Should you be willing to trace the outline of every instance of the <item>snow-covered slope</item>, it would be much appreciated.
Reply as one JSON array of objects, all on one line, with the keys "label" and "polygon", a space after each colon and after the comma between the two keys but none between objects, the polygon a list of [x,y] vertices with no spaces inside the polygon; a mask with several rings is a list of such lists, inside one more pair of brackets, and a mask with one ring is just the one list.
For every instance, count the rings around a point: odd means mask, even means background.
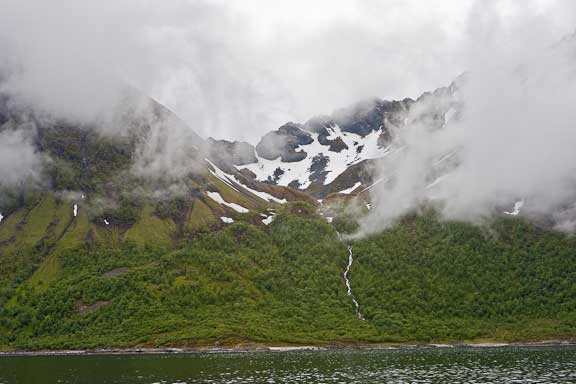
[{"label": "snow-covered slope", "polygon": [[378,142],[381,132],[376,130],[365,137],[349,132],[343,132],[337,124],[327,129],[330,133],[330,138],[340,138],[348,147],[338,152],[330,150],[328,146],[320,143],[318,139],[319,134],[311,133],[312,143],[299,146],[297,152],[305,152],[306,156],[301,161],[289,162],[282,161],[280,156],[272,161],[256,155],[258,162],[246,165],[237,166],[238,170],[248,169],[255,175],[257,180],[271,182],[278,185],[295,187],[301,189],[308,189],[313,182],[326,186],[330,184],[349,167],[364,160],[380,158],[386,155],[389,149],[387,146],[379,146]]},{"label": "snow-covered slope", "polygon": [[370,100],[336,111],[330,116],[315,117],[302,124],[288,123],[276,130],[265,135],[254,149],[255,157],[251,163],[234,163],[235,168],[257,181],[300,189],[321,199],[331,193],[348,194],[361,191],[375,182],[371,177],[369,169],[374,160],[382,158],[394,152],[391,143],[396,131],[402,129],[414,119],[429,118],[441,125],[445,119],[447,111],[437,107],[442,103],[430,103],[437,98],[443,98],[453,93],[453,86],[439,89],[432,93],[425,93],[416,100],[406,99],[399,101]]}]

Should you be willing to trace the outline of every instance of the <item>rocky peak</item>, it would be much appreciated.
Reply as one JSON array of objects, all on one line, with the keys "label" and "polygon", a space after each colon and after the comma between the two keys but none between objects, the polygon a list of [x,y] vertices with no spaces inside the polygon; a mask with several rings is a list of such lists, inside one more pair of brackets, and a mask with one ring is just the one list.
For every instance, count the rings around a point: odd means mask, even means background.
[{"label": "rocky peak", "polygon": [[256,150],[259,156],[268,160],[273,160],[280,157],[282,162],[296,162],[306,158],[307,154],[303,151],[295,151],[300,146],[310,144],[314,141],[310,133],[302,129],[300,125],[290,122],[280,127],[278,130],[270,132],[264,136],[256,146]]}]

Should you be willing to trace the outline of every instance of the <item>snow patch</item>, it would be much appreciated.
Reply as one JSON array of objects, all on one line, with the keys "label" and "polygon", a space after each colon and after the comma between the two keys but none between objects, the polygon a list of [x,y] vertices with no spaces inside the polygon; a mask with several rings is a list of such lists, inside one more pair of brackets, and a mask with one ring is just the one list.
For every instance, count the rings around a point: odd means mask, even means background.
[{"label": "snow patch", "polygon": [[275,214],[273,214],[263,219],[262,222],[263,223],[266,225],[267,225],[271,224],[275,217]]},{"label": "snow patch", "polygon": [[517,216],[520,212],[520,210],[523,206],[524,205],[524,201],[522,200],[515,202],[513,209],[511,212],[505,211],[502,213],[512,216]]},{"label": "snow patch", "polygon": [[105,225],[109,225],[110,224],[108,220],[106,219],[102,220],[104,221]]},{"label": "snow patch", "polygon": [[351,187],[344,190],[338,192],[338,193],[343,194],[349,194],[351,193],[358,188],[361,184],[361,182],[357,182]]},{"label": "snow patch", "polygon": [[246,208],[235,203],[232,203],[226,202],[218,192],[206,192],[206,193],[211,199],[215,201],[221,205],[227,206],[240,213],[246,213],[250,211]]},{"label": "snow patch", "polygon": [[78,211],[78,205],[76,202],[73,207],[73,216],[76,217],[77,217]]},{"label": "snow patch", "polygon": [[227,217],[220,217],[221,221],[225,223],[229,223],[228,224],[235,222],[234,221],[232,218]]},{"label": "snow patch", "polygon": [[0,224],[4,218],[5,217],[1,214],[3,213],[0,213]]},{"label": "snow patch", "polygon": [[239,192],[237,188],[231,184],[234,183],[241,187],[260,198],[266,201],[271,202],[282,204],[286,203],[288,201],[285,199],[279,199],[272,195],[268,193],[261,191],[255,190],[240,182],[240,180],[233,175],[224,172],[208,159],[204,159],[215,169],[209,171],[216,177],[238,192]]},{"label": "snow patch", "polygon": [[334,218],[332,217],[327,217],[325,218],[328,223],[332,223]]},{"label": "snow patch", "polygon": [[228,175],[224,172],[208,159],[205,159],[210,165],[213,169],[209,169],[210,173],[223,182],[231,188],[238,192],[239,192],[237,188],[234,187],[231,180],[228,179]]}]

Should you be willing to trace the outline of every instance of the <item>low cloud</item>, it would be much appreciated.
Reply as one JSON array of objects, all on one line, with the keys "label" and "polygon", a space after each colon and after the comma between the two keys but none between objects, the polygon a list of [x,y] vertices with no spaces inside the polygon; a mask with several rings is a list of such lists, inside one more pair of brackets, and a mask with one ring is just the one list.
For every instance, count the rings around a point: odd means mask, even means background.
[{"label": "low cloud", "polygon": [[[576,153],[572,145],[576,142],[576,110],[572,107],[576,86],[576,37],[569,36],[550,45],[545,38],[532,39],[530,35],[519,37],[524,28],[520,25],[514,39],[509,39],[505,50],[501,43],[484,45],[482,55],[476,52],[470,55],[470,73],[459,82],[456,91],[452,96],[431,98],[423,102],[411,111],[408,125],[397,130],[393,146],[402,149],[382,161],[378,172],[380,181],[370,193],[376,204],[362,224],[362,233],[379,231],[395,223],[398,218],[425,205],[435,206],[444,218],[480,222],[494,214],[512,210],[515,202],[522,201],[521,215],[528,218],[552,220],[558,229],[569,230],[574,228],[575,219],[573,206],[576,201]],[[434,124],[418,119],[423,110],[436,109],[448,113],[449,119],[445,124]],[[531,26],[537,31],[547,31],[545,23]],[[498,28],[489,23],[491,32]]]},{"label": "low cloud", "polygon": [[[570,40],[559,42],[574,26],[576,11],[572,0],[528,0],[521,3],[508,0],[421,1],[417,0],[372,2],[359,0],[225,1],[180,0],[169,2],[138,0],[103,1],[91,4],[70,0],[40,1],[0,0],[1,90],[23,104],[81,123],[97,122],[109,133],[122,132],[127,127],[116,124],[116,107],[124,101],[126,86],[156,99],[180,116],[184,123],[154,121],[137,150],[134,173],[143,177],[163,175],[178,178],[193,165],[194,135],[231,139],[246,139],[256,142],[260,136],[288,121],[301,121],[372,96],[401,99],[449,83],[459,72],[470,71],[470,80],[459,89],[460,114],[440,130],[411,115],[410,126],[397,130],[395,147],[406,148],[381,164],[380,175],[394,180],[376,185],[373,195],[379,206],[366,220],[365,227],[383,228],[396,218],[424,202],[433,201],[446,217],[477,220],[496,206],[524,198],[524,212],[550,212],[570,204],[574,158],[571,99],[574,93],[573,55]],[[26,135],[5,131],[0,139],[6,149],[0,156],[0,164],[5,180],[19,180],[35,163],[34,149]],[[431,169],[430,165],[455,150],[452,167]],[[16,152],[24,161],[12,162]],[[446,176],[430,188],[440,175]]]},{"label": "low cloud", "polygon": [[28,131],[23,129],[17,130],[9,129],[0,132],[0,187],[14,187],[28,180],[33,181],[39,177],[41,158],[31,141],[31,138],[27,135]]},{"label": "low cloud", "polygon": [[202,139],[191,130],[177,117],[160,105],[150,100],[141,100],[140,104],[133,113],[144,128],[140,133],[135,150],[132,172],[135,176],[157,180],[164,180],[170,182],[175,182],[192,173],[200,173],[205,163],[203,155],[204,151]]},{"label": "low cloud", "polygon": [[[179,0],[169,2],[138,0],[105,0],[91,4],[79,4],[74,0],[32,1],[0,0],[0,46],[3,52],[0,67],[11,66],[10,77],[3,87],[29,103],[77,119],[102,119],[118,101],[120,89],[127,84],[158,100],[179,115],[189,127],[203,137],[248,140],[255,144],[262,135],[288,121],[304,121],[316,114],[328,114],[338,108],[372,97],[401,99],[447,83],[467,68],[471,50],[482,56],[484,39],[474,31],[496,23],[502,26],[491,32],[503,41],[508,41],[509,29],[520,23],[537,27],[524,31],[535,41],[550,37],[559,38],[574,19],[570,1],[528,0],[516,7],[512,1],[432,0],[425,3],[418,0],[372,2],[360,0],[267,1]],[[542,32],[534,19],[553,20],[553,25]],[[485,9],[492,10],[495,16],[486,17]]]}]

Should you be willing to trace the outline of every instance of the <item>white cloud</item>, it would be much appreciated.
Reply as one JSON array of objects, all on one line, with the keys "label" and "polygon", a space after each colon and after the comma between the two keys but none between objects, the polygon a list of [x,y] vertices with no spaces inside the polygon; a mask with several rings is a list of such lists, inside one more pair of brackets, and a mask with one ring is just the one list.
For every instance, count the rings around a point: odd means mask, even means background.
[{"label": "white cloud", "polygon": [[15,186],[27,179],[33,179],[37,177],[40,163],[40,158],[24,130],[9,130],[0,131],[0,186],[9,187]]},{"label": "white cloud", "polygon": [[[468,66],[472,51],[482,57],[484,39],[501,40],[503,50],[510,37],[509,30],[522,23],[532,39],[552,41],[563,35],[574,20],[569,8],[570,1],[530,0],[520,3],[508,0],[495,1],[395,0],[380,1],[352,0],[203,1],[111,0],[80,4],[74,0],[31,1],[0,0],[0,36],[12,46],[9,57],[18,56],[21,70],[10,86],[23,96],[44,107],[80,118],[98,118],[117,101],[116,79],[120,78],[150,94],[182,117],[189,126],[203,136],[256,140],[264,133],[289,120],[302,121],[316,114],[326,113],[364,98],[376,96],[387,98],[415,97],[422,92],[448,83]],[[530,25],[546,25],[546,29],[529,28]]]},{"label": "white cloud", "polygon": [[[576,57],[576,37],[567,38],[562,43],[554,39],[555,21],[537,13],[529,17],[523,16],[511,24],[501,23],[501,12],[489,7],[475,10],[478,22],[470,25],[471,35],[478,44],[466,46],[469,75],[458,91],[458,98],[462,105],[460,117],[450,122],[442,129],[435,129],[427,124],[415,123],[398,132],[397,145],[407,145],[406,150],[392,162],[383,162],[380,173],[394,176],[394,182],[378,184],[371,192],[376,203],[364,223],[364,231],[377,231],[390,225],[400,216],[430,200],[435,203],[446,218],[477,221],[491,215],[496,207],[510,208],[515,201],[523,200],[522,215],[529,217],[555,217],[559,228],[568,228],[559,221],[574,222],[574,217],[563,213],[576,202],[576,156],[572,143],[576,142],[576,113],[572,105],[576,87],[576,73],[573,68]],[[435,160],[455,150],[456,163],[439,172],[445,176],[435,184],[439,170],[434,168]],[[512,8],[505,12],[518,15],[526,11]]]}]

